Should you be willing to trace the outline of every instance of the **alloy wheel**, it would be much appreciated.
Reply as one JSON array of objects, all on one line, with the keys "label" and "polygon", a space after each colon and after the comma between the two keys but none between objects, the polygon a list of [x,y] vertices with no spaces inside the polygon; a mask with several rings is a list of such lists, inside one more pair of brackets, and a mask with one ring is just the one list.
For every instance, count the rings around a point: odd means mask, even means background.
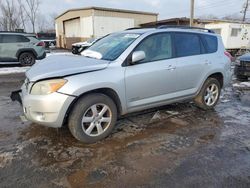
[{"label": "alloy wheel", "polygon": [[112,118],[112,114],[110,109],[107,105],[103,104],[94,104],[89,108],[87,109],[82,118],[81,124],[82,126],[83,131],[89,136],[93,137],[98,136],[102,134],[107,130],[111,123]]}]

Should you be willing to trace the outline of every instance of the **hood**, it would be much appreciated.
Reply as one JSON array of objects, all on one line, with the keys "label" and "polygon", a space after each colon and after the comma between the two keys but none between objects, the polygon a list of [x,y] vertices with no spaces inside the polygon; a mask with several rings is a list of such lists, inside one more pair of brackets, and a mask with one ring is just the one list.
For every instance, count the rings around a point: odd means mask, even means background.
[{"label": "hood", "polygon": [[250,61],[250,53],[247,53],[243,55],[238,58],[240,61]]},{"label": "hood", "polygon": [[95,71],[99,70],[104,69],[108,66],[109,62],[109,61],[90,58],[84,57],[84,56],[62,55],[52,55],[54,56],[50,56],[43,60],[33,65],[26,73],[26,77],[31,81],[35,81],[43,79],[51,78],[56,77],[62,77],[74,74],[82,73],[91,71]]}]

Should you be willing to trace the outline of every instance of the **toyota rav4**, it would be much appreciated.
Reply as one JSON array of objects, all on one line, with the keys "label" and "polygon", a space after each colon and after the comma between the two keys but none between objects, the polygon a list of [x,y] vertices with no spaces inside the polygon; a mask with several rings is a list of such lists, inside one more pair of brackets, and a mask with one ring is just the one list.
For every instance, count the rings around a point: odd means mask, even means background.
[{"label": "toyota rav4", "polygon": [[125,114],[185,100],[192,100],[201,108],[205,110],[212,109],[217,103],[220,97],[221,89],[229,84],[231,79],[231,62],[224,48],[221,37],[210,30],[198,28],[167,27],[162,26],[158,28],[144,29],[132,29],[108,35],[95,43],[86,50],[82,52],[82,56],[51,56],[33,66],[26,74],[26,79],[20,91],[12,92],[12,100],[19,100],[23,106],[23,110],[26,117],[33,122],[44,125],[57,128],[67,124],[73,136],[80,141],[87,143],[92,143],[104,138],[110,134],[116,123],[117,118]]}]

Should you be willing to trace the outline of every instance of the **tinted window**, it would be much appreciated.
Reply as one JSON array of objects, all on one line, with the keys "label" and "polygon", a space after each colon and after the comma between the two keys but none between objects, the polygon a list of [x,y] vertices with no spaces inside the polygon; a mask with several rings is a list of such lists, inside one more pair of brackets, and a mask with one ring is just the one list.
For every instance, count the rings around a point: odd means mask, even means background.
[{"label": "tinted window", "polygon": [[135,49],[134,51],[144,51],[146,56],[146,58],[140,63],[147,62],[161,60],[170,58],[172,57],[172,53],[171,36],[169,33],[159,33],[161,34],[156,34],[148,37],[141,42]]},{"label": "tinted window", "polygon": [[201,35],[203,42],[206,48],[206,53],[213,53],[217,51],[218,45],[218,41],[216,36],[205,35]]},{"label": "tinted window", "polygon": [[30,40],[25,37],[21,35],[2,35],[2,43],[17,43],[20,42],[18,43],[26,42],[30,42],[28,41]]},{"label": "tinted window", "polygon": [[195,34],[183,33],[175,33],[175,38],[176,56],[179,57],[188,56],[201,54],[201,45],[200,41],[199,36]]}]

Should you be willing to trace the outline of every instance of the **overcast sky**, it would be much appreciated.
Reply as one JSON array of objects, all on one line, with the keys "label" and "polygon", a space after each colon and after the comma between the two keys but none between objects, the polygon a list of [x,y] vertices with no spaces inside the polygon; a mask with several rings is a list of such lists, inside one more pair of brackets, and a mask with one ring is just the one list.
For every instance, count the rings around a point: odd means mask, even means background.
[{"label": "overcast sky", "polygon": [[[46,13],[47,15],[54,13],[60,14],[68,9],[73,8],[77,8],[89,6],[97,6],[114,8],[136,10],[141,11],[145,11],[159,13],[159,19],[163,19],[173,17],[178,17],[185,16],[189,17],[190,0],[41,0],[42,4],[40,10],[42,14]],[[221,17],[231,14],[237,14],[242,15],[239,13],[242,9],[243,5],[246,0],[195,0],[195,17],[205,15],[212,14],[216,16]]]}]

